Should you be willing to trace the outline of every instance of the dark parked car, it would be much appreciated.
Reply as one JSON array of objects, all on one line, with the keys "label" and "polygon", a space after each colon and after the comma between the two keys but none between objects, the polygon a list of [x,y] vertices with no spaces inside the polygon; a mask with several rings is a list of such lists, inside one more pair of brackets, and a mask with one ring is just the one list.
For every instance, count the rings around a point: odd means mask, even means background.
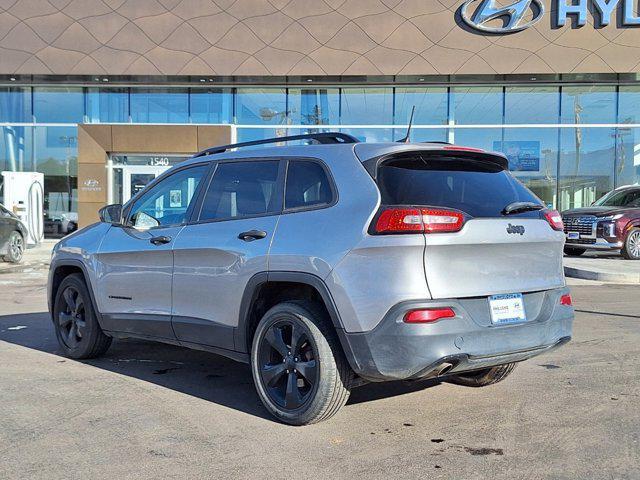
[{"label": "dark parked car", "polygon": [[605,250],[620,251],[625,258],[635,260],[640,260],[640,185],[621,187],[610,192],[594,203],[591,207],[579,208],[565,211],[562,215],[567,238],[564,251],[568,256],[576,256],[581,255],[587,250]]},{"label": "dark parked car", "polygon": [[0,255],[5,261],[13,263],[18,263],[22,260],[23,252],[26,247],[27,229],[17,216],[0,204]]}]

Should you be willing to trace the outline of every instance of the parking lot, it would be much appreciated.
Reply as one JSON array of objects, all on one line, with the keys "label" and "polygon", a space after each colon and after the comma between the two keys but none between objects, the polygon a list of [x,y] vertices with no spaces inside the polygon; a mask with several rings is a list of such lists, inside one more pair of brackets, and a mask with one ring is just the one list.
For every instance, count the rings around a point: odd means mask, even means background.
[{"label": "parking lot", "polygon": [[0,477],[4,479],[45,478],[290,478],[347,478],[640,479],[640,321],[638,287],[581,283],[572,288],[577,312],[573,341],[564,348],[520,365],[509,379],[491,387],[474,389],[434,382],[367,385],[354,391],[349,403],[336,417],[322,424],[299,428],[276,424],[259,403],[248,367],[207,353],[137,341],[116,341],[104,358],[79,363],[59,356],[45,301],[46,271],[37,270],[0,274]]}]

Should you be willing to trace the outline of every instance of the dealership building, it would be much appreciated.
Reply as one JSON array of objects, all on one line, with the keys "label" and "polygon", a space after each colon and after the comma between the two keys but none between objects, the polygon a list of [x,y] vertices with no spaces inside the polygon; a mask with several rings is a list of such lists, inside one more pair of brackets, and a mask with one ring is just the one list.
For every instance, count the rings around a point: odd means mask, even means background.
[{"label": "dealership building", "polygon": [[391,141],[404,137],[413,105],[416,109],[411,140],[446,142],[504,152],[509,159],[511,171],[548,204],[560,209],[588,205],[611,189],[640,181],[640,20],[638,0],[504,0],[71,0],[0,0],[0,171],[44,173],[44,216],[49,233],[65,233],[75,222],[84,225],[96,220],[99,206],[126,201],[154,177],[195,152],[210,145],[324,131],[346,132],[366,142]]}]

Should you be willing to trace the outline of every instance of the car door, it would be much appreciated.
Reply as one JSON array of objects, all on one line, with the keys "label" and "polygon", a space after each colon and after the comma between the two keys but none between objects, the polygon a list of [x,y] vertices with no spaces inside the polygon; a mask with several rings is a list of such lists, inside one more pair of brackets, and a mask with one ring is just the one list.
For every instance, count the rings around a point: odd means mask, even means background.
[{"label": "car door", "polygon": [[257,273],[267,271],[269,249],[282,207],[282,184],[283,170],[278,160],[261,160],[224,161],[219,163],[203,196],[202,206],[195,222],[186,226],[179,234],[173,246],[174,256],[173,295],[173,326],[176,336],[181,342],[212,346],[234,350],[233,332],[238,322],[241,300],[248,281]]},{"label": "car door", "polygon": [[205,163],[175,170],[142,192],[125,211],[123,225],[114,225],[108,230],[96,256],[97,288],[97,300],[106,330],[130,333],[152,337],[175,339],[171,326],[171,296],[173,265],[173,243],[189,218],[195,205],[201,182],[206,176],[210,166]]}]

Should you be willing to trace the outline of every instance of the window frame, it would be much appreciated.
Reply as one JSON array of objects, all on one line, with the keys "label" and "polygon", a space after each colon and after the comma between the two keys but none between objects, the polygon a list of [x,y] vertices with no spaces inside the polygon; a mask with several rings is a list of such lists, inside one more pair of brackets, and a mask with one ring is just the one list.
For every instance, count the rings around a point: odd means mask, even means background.
[{"label": "window frame", "polygon": [[[203,188],[197,207],[197,211],[192,212],[193,219],[190,223],[194,225],[242,220],[274,216],[278,216],[283,213],[284,201],[284,178],[286,170],[286,159],[279,157],[251,157],[249,158],[234,158],[215,160],[213,161],[212,170],[207,181],[206,188]],[[202,211],[206,196],[213,181],[220,165],[234,163],[241,163],[264,162],[267,161],[278,162],[278,173],[276,179],[276,204],[278,208],[272,212],[267,212],[263,214],[249,215],[238,217],[229,217],[210,219],[201,219]]]},{"label": "window frame", "polygon": [[[125,228],[129,228],[138,231],[151,231],[159,229],[188,225],[192,222],[194,211],[202,199],[203,184],[207,183],[212,173],[213,166],[211,161],[207,161],[187,165],[168,170],[163,174],[154,179],[150,184],[132,198],[123,208],[123,218],[125,219],[122,225]],[[200,167],[205,167],[204,173],[195,191],[190,204],[185,213],[185,219],[183,222],[158,226],[142,229],[137,228],[131,224],[131,212],[139,202],[143,200],[147,193],[151,191],[164,181],[183,171]]]},{"label": "window frame", "polygon": [[[320,210],[333,207],[339,202],[339,194],[332,174],[325,162],[317,158],[309,157],[286,158],[285,175],[283,189],[283,214],[297,213],[299,212]],[[286,190],[289,167],[290,163],[295,161],[304,162],[310,162],[315,163],[322,168],[329,182],[329,186],[331,191],[331,201],[328,203],[290,208],[286,208]]]}]

